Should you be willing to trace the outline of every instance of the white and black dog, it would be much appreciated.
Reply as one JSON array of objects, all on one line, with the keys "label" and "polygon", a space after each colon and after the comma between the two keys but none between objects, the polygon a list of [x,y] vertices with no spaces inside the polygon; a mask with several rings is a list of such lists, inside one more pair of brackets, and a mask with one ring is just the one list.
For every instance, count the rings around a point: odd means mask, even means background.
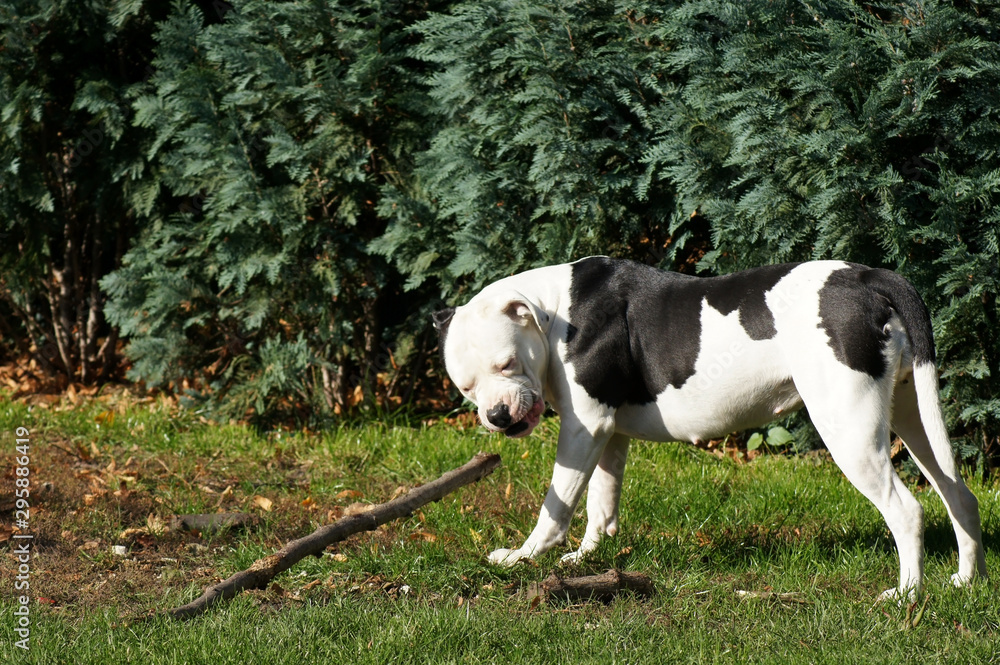
[{"label": "white and black dog", "polygon": [[916,463],[943,499],[957,535],[960,566],[952,581],[961,586],[986,573],[978,504],[958,472],[940,408],[931,321],[920,296],[908,282],[893,272],[833,260],[768,266],[719,277],[700,278],[662,271],[629,261],[594,257],[529,271],[490,284],[464,306],[435,313],[446,370],[463,395],[475,404],[485,427],[517,437],[528,435],[539,421],[546,402],[561,416],[556,465],[537,525],[520,548],[494,550],[488,560],[504,566],[535,557],[564,542],[575,507],[588,486],[586,533],[578,549],[563,558],[575,562],[596,548],[601,537],[617,533],[620,496],[629,439],[702,441],[766,423],[803,405],[844,475],[881,511],[895,539],[900,558],[900,582],[882,597],[911,598],[920,591],[923,578],[923,509],[894,472],[890,458],[890,429],[904,441]]}]

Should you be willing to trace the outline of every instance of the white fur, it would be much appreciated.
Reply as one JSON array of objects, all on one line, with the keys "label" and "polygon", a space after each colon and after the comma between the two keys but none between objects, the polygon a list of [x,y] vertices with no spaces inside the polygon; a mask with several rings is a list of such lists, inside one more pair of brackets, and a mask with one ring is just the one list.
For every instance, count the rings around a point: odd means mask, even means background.
[{"label": "white fur", "polygon": [[[765,423],[805,404],[815,425],[844,474],[880,510],[894,536],[900,556],[900,583],[884,597],[912,597],[921,589],[923,574],[922,509],[892,469],[889,453],[891,428],[905,441],[918,465],[944,500],[958,536],[959,570],[952,580],[961,585],[986,572],[976,500],[958,474],[939,407],[936,371],[932,364],[913,366],[908,336],[898,316],[886,325],[891,338],[884,352],[892,371],[878,381],[837,361],[819,321],[819,291],[830,273],[846,266],[840,262],[809,262],[793,269],[766,294],[766,303],[774,316],[776,336],[759,342],[750,338],[740,324],[737,310],[725,316],[703,301],[700,311],[689,314],[701,318],[700,350],[693,375],[679,389],[669,385],[650,405],[625,405],[616,410],[590,397],[577,381],[565,347],[572,266],[560,265],[529,271],[492,284],[454,313],[445,350],[448,371],[463,394],[477,405],[484,425],[487,411],[500,403],[508,405],[513,421],[521,420],[538,399],[545,399],[562,418],[553,478],[535,528],[519,548],[494,550],[489,561],[505,565],[537,556],[564,541],[573,514],[589,481],[587,530],[578,550],[563,557],[576,562],[595,548],[603,536],[617,533],[619,503],[629,439],[701,441]],[[511,357],[518,360],[511,371],[500,370]]]}]

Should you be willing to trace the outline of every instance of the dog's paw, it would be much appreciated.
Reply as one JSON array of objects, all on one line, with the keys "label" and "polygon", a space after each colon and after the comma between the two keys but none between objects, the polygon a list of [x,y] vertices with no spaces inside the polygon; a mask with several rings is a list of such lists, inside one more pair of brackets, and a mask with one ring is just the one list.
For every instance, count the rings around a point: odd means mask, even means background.
[{"label": "dog's paw", "polygon": [[498,549],[489,554],[488,561],[492,564],[504,567],[512,567],[516,565],[520,562],[529,559],[520,549]]},{"label": "dog's paw", "polygon": [[576,565],[581,563],[586,557],[589,552],[585,551],[582,548],[564,555],[560,559],[560,564],[565,565]]},{"label": "dog's paw", "polygon": [[897,588],[891,588],[882,592],[877,599],[876,603],[891,602],[901,605],[905,603],[912,603],[916,602],[918,593],[914,590],[910,589],[904,591]]},{"label": "dog's paw", "polygon": [[964,575],[960,573],[954,573],[950,578],[953,585],[957,588],[966,588],[972,586],[975,576],[976,575]]}]

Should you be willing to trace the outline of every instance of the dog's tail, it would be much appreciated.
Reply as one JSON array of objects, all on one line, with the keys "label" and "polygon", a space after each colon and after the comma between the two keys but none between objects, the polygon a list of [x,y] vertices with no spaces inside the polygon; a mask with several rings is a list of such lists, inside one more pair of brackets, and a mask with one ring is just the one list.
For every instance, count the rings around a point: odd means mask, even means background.
[{"label": "dog's tail", "polygon": [[931,318],[924,302],[912,284],[897,274],[887,270],[875,269],[870,272],[870,284],[877,292],[888,300],[903,322],[913,350],[913,378],[920,418],[934,455],[942,469],[954,469],[954,454],[941,409]]},{"label": "dog's tail", "polygon": [[913,373],[919,411],[921,420],[935,457],[940,467],[946,471],[954,468],[954,453],[945,424],[940,404],[938,378],[935,362],[924,362],[920,363],[915,361]]}]

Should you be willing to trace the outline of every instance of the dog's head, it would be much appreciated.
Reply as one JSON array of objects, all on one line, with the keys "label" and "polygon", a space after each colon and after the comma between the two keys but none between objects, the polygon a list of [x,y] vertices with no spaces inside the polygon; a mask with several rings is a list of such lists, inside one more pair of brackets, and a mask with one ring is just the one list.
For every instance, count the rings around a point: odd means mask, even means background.
[{"label": "dog's head", "polygon": [[543,389],[548,358],[547,332],[552,318],[528,298],[513,290],[492,295],[481,295],[464,306],[434,313],[434,323],[439,332],[442,354],[448,374],[464,396],[477,406],[480,419],[487,428],[514,437],[527,436],[537,425],[544,408]]}]

